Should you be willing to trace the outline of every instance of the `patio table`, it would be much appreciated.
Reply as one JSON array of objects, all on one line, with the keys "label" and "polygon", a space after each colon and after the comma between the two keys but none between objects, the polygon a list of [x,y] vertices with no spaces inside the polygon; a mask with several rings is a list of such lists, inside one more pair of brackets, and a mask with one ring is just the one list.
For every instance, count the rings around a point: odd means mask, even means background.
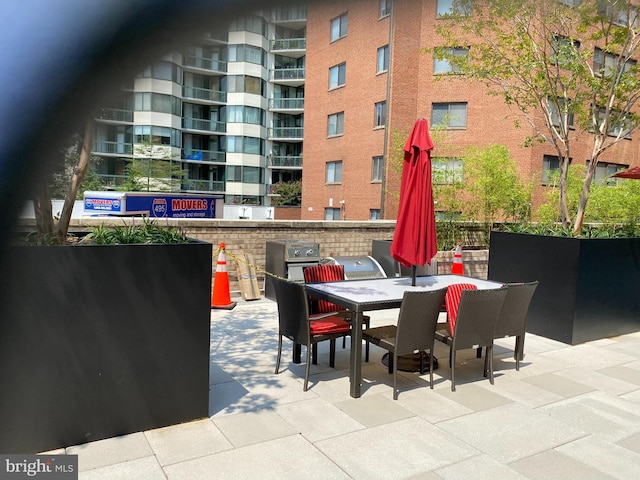
[{"label": "patio table", "polygon": [[457,283],[467,283],[474,284],[479,289],[501,288],[502,283],[458,275],[434,275],[417,277],[415,286],[411,285],[412,279],[408,277],[395,277],[389,278],[345,281],[307,284],[308,293],[317,298],[329,301],[348,309],[352,312],[352,332],[349,373],[350,383],[350,395],[355,398],[361,397],[362,371],[362,320],[363,312],[377,310],[399,308],[405,291],[413,291],[436,290]]}]

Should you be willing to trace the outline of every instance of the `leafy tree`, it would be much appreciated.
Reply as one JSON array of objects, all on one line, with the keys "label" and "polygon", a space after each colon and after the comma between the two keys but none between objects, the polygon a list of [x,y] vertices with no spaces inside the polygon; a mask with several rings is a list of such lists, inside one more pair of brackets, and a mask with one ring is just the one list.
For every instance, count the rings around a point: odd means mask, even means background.
[{"label": "leafy tree", "polygon": [[466,148],[464,158],[464,178],[465,189],[475,201],[469,203],[466,214],[480,220],[489,226],[499,220],[504,220],[521,222],[529,220],[531,211],[530,204],[531,200],[532,184],[526,184],[520,181],[515,169],[515,164],[506,146],[497,144],[486,146]]},{"label": "leafy tree", "polygon": [[[454,0],[451,13],[436,28],[443,44],[432,51],[437,58],[444,59],[468,78],[487,84],[491,94],[501,97],[506,104],[515,108],[532,129],[533,135],[525,140],[528,145],[539,140],[553,146],[560,160],[559,197],[560,221],[576,233],[581,231],[596,166],[602,154],[635,131],[640,123],[636,105],[640,94],[640,69],[632,58],[637,55],[640,42],[638,11],[628,0],[586,0],[579,2],[548,0]],[[588,137],[591,148],[576,209],[573,213],[568,198],[568,177],[572,148],[581,137]],[[467,55],[459,55],[461,45],[470,47]],[[600,58],[594,65],[594,51]]]},{"label": "leafy tree", "polygon": [[121,188],[121,190],[128,191],[180,191],[180,180],[184,174],[179,161],[174,163],[168,146],[154,144],[150,141],[146,141],[134,147],[134,157],[130,159],[126,168],[127,174],[127,178]]},{"label": "leafy tree", "polygon": [[[616,225],[628,226],[638,224],[640,220],[640,181],[619,179],[614,186],[605,184],[592,185],[589,204],[585,214],[585,222],[589,222],[609,224],[611,229]],[[567,181],[567,199],[569,210],[573,212],[577,211],[581,193],[582,183],[586,167],[582,165],[570,165]],[[549,225],[559,221],[560,213],[558,209],[558,199],[559,193],[557,185],[557,175],[551,177],[552,188],[547,194],[547,201],[538,208],[538,217],[541,223]]]},{"label": "leafy tree", "polygon": [[302,190],[302,185],[301,181],[295,181],[291,182],[279,182],[272,185],[272,193],[280,196],[274,197],[272,201],[272,205],[277,206],[301,206]]}]

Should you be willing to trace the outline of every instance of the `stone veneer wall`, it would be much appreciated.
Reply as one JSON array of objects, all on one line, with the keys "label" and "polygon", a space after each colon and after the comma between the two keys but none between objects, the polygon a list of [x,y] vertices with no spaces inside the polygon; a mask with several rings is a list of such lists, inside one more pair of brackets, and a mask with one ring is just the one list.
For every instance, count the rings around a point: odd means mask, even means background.
[{"label": "stone veneer wall", "polygon": [[[247,253],[252,254],[260,289],[264,290],[264,277],[266,240],[299,240],[319,243],[321,257],[336,256],[352,256],[371,255],[372,240],[387,240],[392,239],[396,221],[352,221],[246,220],[196,219],[166,219],[155,221],[184,228],[187,236],[212,243],[215,251],[212,261],[214,280],[217,262],[217,247],[222,241],[225,245],[230,285],[232,295],[241,292],[237,278],[235,256]],[[487,278],[488,250],[464,250],[463,255],[465,274],[480,278]],[[133,219],[109,218],[72,218],[69,232],[82,232],[100,224],[111,225],[123,225],[123,222],[129,223]],[[440,251],[437,256],[440,273],[450,273],[454,253]],[[27,220],[22,223],[25,229],[31,225]],[[141,222],[140,218],[132,221]]]}]

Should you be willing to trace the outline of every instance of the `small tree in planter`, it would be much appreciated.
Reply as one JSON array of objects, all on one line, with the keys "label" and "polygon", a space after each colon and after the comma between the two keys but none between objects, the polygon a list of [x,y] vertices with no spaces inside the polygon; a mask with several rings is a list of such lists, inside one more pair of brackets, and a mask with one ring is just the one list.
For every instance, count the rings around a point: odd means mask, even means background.
[{"label": "small tree in planter", "polygon": [[[456,81],[478,81],[488,86],[491,94],[501,97],[506,104],[520,113],[516,122],[525,121],[533,131],[533,136],[525,139],[526,143],[543,142],[553,146],[560,160],[559,193],[560,222],[578,234],[583,226],[590,189],[598,163],[603,153],[630,136],[640,125],[637,104],[640,94],[640,69],[634,59],[639,54],[638,8],[628,0],[604,1],[582,1],[579,6],[555,0],[454,0],[452,9],[436,29],[444,44],[433,51],[434,55],[449,62],[455,70],[464,74],[441,76]],[[568,195],[568,172],[574,146],[583,137],[589,137],[591,147],[577,208],[573,214],[570,209]],[[461,46],[468,46],[467,55],[461,55]]]}]

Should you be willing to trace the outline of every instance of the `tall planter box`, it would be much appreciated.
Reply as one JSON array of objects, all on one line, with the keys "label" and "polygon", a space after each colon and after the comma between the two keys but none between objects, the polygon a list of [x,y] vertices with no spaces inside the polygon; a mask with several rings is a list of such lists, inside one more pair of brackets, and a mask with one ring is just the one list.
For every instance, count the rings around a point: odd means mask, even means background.
[{"label": "tall planter box", "polygon": [[640,331],[640,297],[638,290],[640,283],[640,238],[592,239],[567,238],[500,232],[491,232],[488,277],[493,280],[512,282],[539,280],[539,285],[531,303],[527,323],[527,331],[572,345],[603,338]]},{"label": "tall planter box", "polygon": [[11,247],[0,296],[0,453],[38,452],[208,417],[212,245],[196,241],[188,244],[164,245],[135,245],[37,246]]}]

